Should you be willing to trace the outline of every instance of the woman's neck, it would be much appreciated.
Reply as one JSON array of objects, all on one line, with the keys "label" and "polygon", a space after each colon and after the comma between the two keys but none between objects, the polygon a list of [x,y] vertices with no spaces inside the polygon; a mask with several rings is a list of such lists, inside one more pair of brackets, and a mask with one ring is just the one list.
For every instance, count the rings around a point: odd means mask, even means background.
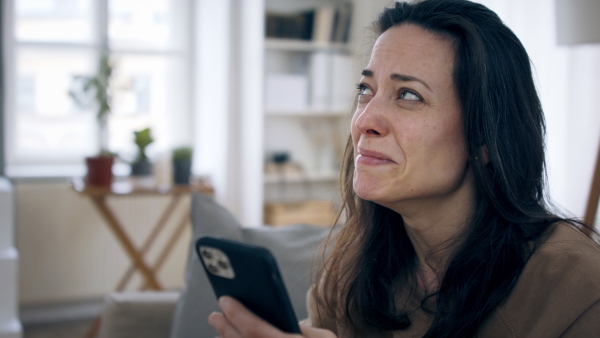
[{"label": "woman's neck", "polygon": [[[422,234],[407,227],[407,232],[416,253],[417,261],[416,279],[420,290],[428,294],[435,292],[439,287],[450,260],[453,255],[454,250],[459,243],[454,239],[459,239],[459,230],[451,233],[444,231],[428,236]],[[460,230],[465,229],[462,226]]]},{"label": "woman's neck", "polygon": [[412,209],[413,212],[401,212],[405,229],[415,251],[418,260],[417,269],[418,277],[425,290],[437,290],[449,263],[456,249],[461,243],[461,239],[474,211],[474,202],[471,195],[455,203],[435,203],[429,208]]}]

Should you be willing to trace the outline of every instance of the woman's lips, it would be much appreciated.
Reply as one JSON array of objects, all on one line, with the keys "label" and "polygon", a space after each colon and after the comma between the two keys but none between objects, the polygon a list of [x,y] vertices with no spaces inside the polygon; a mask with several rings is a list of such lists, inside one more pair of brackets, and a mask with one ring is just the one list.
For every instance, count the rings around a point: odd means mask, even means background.
[{"label": "woman's lips", "polygon": [[356,158],[356,164],[369,165],[378,165],[389,164],[396,163],[389,158],[389,157],[384,154],[372,151],[359,149],[359,154]]}]

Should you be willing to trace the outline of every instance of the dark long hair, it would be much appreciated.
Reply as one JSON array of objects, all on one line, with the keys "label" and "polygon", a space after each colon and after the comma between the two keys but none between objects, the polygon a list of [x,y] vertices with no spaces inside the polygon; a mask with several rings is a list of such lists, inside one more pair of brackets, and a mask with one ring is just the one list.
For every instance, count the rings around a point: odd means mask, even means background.
[{"label": "dark long hair", "polygon": [[[422,307],[433,312],[434,320],[425,337],[467,337],[476,335],[478,328],[490,313],[507,298],[529,257],[552,224],[562,219],[549,212],[544,194],[546,181],[544,151],[545,126],[542,108],[534,84],[528,55],[519,40],[494,12],[482,5],[463,0],[427,0],[414,3],[396,3],[395,7],[385,9],[374,24],[375,31],[380,35],[391,27],[412,24],[434,33],[446,36],[453,41],[456,55],[453,76],[461,106],[466,140],[475,180],[476,206],[460,242],[449,262],[438,291],[424,298]],[[373,327],[385,330],[398,330],[410,326],[409,310],[395,308],[396,285],[415,285],[416,255],[404,228],[401,215],[391,210],[360,198],[353,192],[352,179],[354,171],[352,141],[348,141],[342,171],[342,195],[347,222],[332,240],[333,246],[317,276],[320,283],[314,295],[332,316],[345,321],[358,332],[363,328]],[[426,306],[428,301],[435,301],[435,307]]]}]

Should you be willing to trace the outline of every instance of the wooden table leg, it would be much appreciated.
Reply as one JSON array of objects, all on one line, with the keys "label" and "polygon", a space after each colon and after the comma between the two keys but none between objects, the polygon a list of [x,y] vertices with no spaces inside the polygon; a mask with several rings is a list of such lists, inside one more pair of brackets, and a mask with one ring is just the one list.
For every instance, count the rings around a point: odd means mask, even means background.
[{"label": "wooden table leg", "polygon": [[162,286],[158,282],[153,272],[145,262],[139,251],[137,251],[132,242],[127,235],[123,228],[107,205],[104,196],[93,196],[92,200],[100,212],[130,258],[134,263],[137,269],[139,269],[150,288],[156,290],[163,290]]},{"label": "wooden table leg", "polygon": [[[171,200],[165,209],[146,240],[144,242],[140,250],[139,251],[143,257],[147,252],[153,244],[156,239],[166,224],[168,220],[177,206],[180,200],[182,195],[177,194],[172,196]],[[122,277],[115,290],[120,291],[124,290],[136,269],[135,265],[130,265],[128,269]],[[148,283],[144,283],[143,289],[147,288],[150,285]],[[153,269],[154,273],[157,269]]]},{"label": "wooden table leg", "polygon": [[[169,239],[163,248],[156,262],[152,267],[153,272],[156,273],[158,272],[166,260],[166,259],[181,236],[187,225],[190,223],[191,219],[190,210],[187,210],[183,217],[175,229],[172,233]],[[144,285],[144,289],[147,289],[149,285]]]},{"label": "wooden table leg", "polygon": [[172,234],[162,251],[153,267],[153,271],[157,271],[161,268],[169,254],[172,250],[177,241],[182,234],[186,227],[190,222],[191,218],[190,215],[190,211],[188,210],[183,217],[177,227]]},{"label": "wooden table leg", "polygon": [[85,335],[85,338],[95,338],[97,335],[99,331],[102,319],[101,315],[98,315],[94,320],[88,329]]},{"label": "wooden table leg", "polygon": [[[170,202],[165,209],[148,237],[145,241],[140,250],[140,253],[143,257],[147,252],[170,217],[181,199],[181,195],[174,195]],[[126,286],[136,269],[136,265],[130,265],[128,269],[121,279],[115,291],[122,291]],[[100,314],[98,315],[88,329],[85,335],[86,338],[95,338],[99,331],[102,319]],[[160,264],[156,264],[152,269],[153,272],[158,271],[164,260],[163,256],[169,255],[163,250],[159,257]],[[147,280],[144,284],[144,289],[150,288],[150,285]],[[182,225],[180,224],[175,233],[182,233],[179,229]],[[184,226],[189,220],[189,214],[185,219]],[[169,243],[174,242],[172,237]],[[105,204],[104,200],[100,203]]]}]

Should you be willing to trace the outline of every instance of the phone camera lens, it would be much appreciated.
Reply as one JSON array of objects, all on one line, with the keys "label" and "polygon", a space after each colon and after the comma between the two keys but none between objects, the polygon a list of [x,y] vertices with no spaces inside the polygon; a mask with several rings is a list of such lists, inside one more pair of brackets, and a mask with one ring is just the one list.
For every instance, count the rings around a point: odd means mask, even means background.
[{"label": "phone camera lens", "polygon": [[202,256],[206,258],[207,259],[211,259],[212,257],[212,255],[210,251],[206,249],[203,249],[202,252]]},{"label": "phone camera lens", "polygon": [[223,260],[219,260],[217,263],[219,267],[223,269],[227,269],[228,268],[228,264],[224,261]]},{"label": "phone camera lens", "polygon": [[217,266],[213,263],[212,263],[208,265],[207,268],[211,273],[216,274],[220,271],[219,270]]}]

